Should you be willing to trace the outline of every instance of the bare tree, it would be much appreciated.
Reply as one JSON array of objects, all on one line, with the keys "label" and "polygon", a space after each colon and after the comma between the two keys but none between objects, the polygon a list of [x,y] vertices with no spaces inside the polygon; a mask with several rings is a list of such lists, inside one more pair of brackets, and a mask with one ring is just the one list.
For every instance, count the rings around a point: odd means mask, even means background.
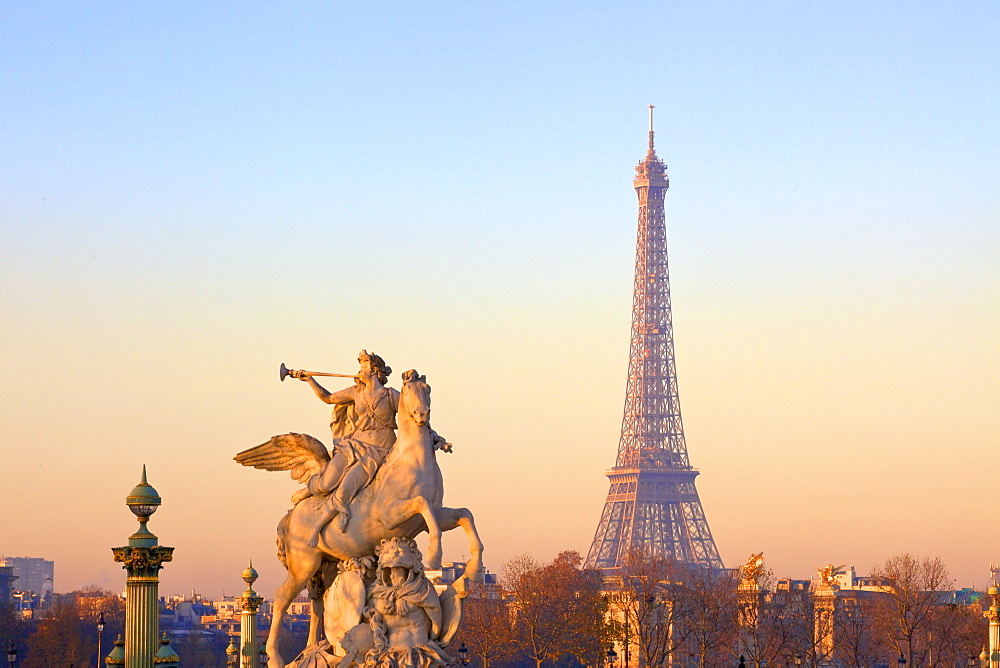
[{"label": "bare tree", "polygon": [[735,644],[735,630],[737,626],[737,576],[733,571],[702,568],[689,570],[685,594],[689,603],[689,613],[685,621],[687,629],[685,651],[698,666],[723,665],[722,653],[724,648]]},{"label": "bare tree", "polygon": [[498,587],[488,591],[485,587],[479,587],[467,599],[460,630],[451,647],[465,643],[471,659],[478,661],[481,668],[488,668],[494,661],[503,661],[509,657],[514,649],[515,633],[512,612],[509,604]]},{"label": "bare tree", "polygon": [[21,653],[26,649],[25,640],[28,634],[28,626],[13,606],[7,603],[0,603],[0,651],[4,651],[13,644],[14,648]]},{"label": "bare tree", "polygon": [[691,577],[689,569],[673,560],[651,555],[641,548],[632,548],[623,556],[622,565],[617,574],[606,579],[605,589],[608,594],[611,617],[616,623],[617,639],[627,654],[636,647],[641,665],[656,666],[670,662],[672,656],[682,645],[691,629],[684,623],[691,612],[691,601],[687,594],[688,582]]},{"label": "bare tree", "polygon": [[775,581],[773,572],[763,567],[763,555],[754,555],[742,569],[742,580],[737,590],[739,618],[738,631],[731,651],[734,656],[745,655],[748,664],[758,668],[776,663],[780,658],[794,651],[795,628],[788,611],[793,602],[791,597],[775,592]]},{"label": "bare tree", "polygon": [[27,654],[23,661],[18,663],[24,668],[50,668],[54,666],[68,666],[72,664],[83,665],[94,658],[83,641],[83,626],[80,620],[77,604],[71,595],[56,600],[47,610],[45,618],[39,621],[36,633],[29,637]]},{"label": "bare tree", "polygon": [[869,592],[859,592],[858,595],[847,596],[838,601],[838,606],[834,614],[834,658],[838,664],[854,668],[870,668],[877,663],[884,663],[890,647],[885,635],[879,629],[876,623],[879,617],[875,608],[881,604],[878,598]]},{"label": "bare tree", "polygon": [[119,594],[95,585],[89,585],[74,592],[78,614],[80,619],[83,633],[83,641],[88,651],[93,651],[96,657],[98,639],[97,623],[102,614],[105,624],[101,644],[101,653],[106,656],[113,648],[113,642],[118,635],[124,633],[125,619],[125,601]]},{"label": "bare tree", "polygon": [[796,654],[809,665],[828,665],[832,656],[832,648],[827,640],[834,629],[834,618],[832,611],[822,606],[817,606],[808,581],[788,579],[778,581],[775,590],[768,595],[767,604],[769,614],[780,616],[783,629],[787,631],[788,641],[780,652],[785,664],[793,664]]},{"label": "bare tree", "polygon": [[562,552],[549,564],[541,565],[528,556],[516,557],[504,566],[501,576],[501,587],[513,597],[516,646],[540,668],[543,662],[554,662],[564,655],[571,655],[580,659],[582,663],[595,663],[594,659],[599,659],[605,634],[603,630],[604,606],[600,595],[601,579],[599,571],[580,571],[582,559],[577,552]]},{"label": "bare tree", "polygon": [[887,558],[885,563],[873,569],[872,576],[885,579],[883,590],[888,594],[885,605],[876,607],[878,625],[885,634],[895,651],[906,658],[910,666],[915,666],[914,659],[922,656],[927,647],[927,635],[936,607],[940,604],[941,593],[953,586],[947,567],[939,558],[917,558],[907,553]]},{"label": "bare tree", "polygon": [[925,664],[930,668],[934,666],[952,666],[965,664],[969,656],[977,656],[981,647],[988,645],[988,625],[983,623],[981,606],[975,605],[963,605],[953,602],[938,604],[931,613],[927,630],[927,660]]},{"label": "bare tree", "polygon": [[38,620],[35,631],[27,640],[27,651],[20,665],[30,668],[34,666],[75,665],[89,665],[97,658],[98,644],[97,622],[103,612],[105,625],[101,653],[106,655],[112,648],[114,638],[124,631],[125,603],[119,594],[91,585],[68,594],[59,596],[44,612],[43,616]]}]

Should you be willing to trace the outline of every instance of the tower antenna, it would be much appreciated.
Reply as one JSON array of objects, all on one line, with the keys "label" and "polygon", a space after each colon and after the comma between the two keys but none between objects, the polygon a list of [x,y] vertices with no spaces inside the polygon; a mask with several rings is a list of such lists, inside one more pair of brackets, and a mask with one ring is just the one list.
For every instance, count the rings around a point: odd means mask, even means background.
[{"label": "tower antenna", "polygon": [[648,105],[649,113],[649,152],[654,152],[654,140],[653,117],[653,110],[655,107],[653,104]]}]

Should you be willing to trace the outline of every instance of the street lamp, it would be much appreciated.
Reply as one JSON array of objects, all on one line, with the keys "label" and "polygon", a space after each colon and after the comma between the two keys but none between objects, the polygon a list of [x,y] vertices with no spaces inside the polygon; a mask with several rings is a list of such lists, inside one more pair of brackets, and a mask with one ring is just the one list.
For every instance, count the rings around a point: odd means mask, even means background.
[{"label": "street lamp", "polygon": [[613,668],[617,659],[617,654],[613,647],[608,650],[607,654],[608,664],[609,668]]},{"label": "street lamp", "polygon": [[103,632],[105,628],[105,621],[103,611],[100,611],[96,626],[98,633],[98,639],[97,664],[98,668],[101,664],[102,654],[102,642]]},{"label": "street lamp", "polygon": [[234,668],[237,666],[238,658],[237,654],[238,650],[235,636],[231,637],[231,641],[229,645],[226,649],[226,664],[228,668]]},{"label": "street lamp", "polygon": [[14,641],[11,641],[8,648],[7,653],[7,659],[8,665],[12,668],[15,666],[17,659],[17,650],[15,646]]},{"label": "street lamp", "polygon": [[796,653],[794,656],[794,662],[796,666],[797,667],[801,666],[802,662],[803,662],[802,657],[800,653]]},{"label": "street lamp", "polygon": [[970,668],[974,668],[976,664],[976,660],[975,655],[970,653],[970,654],[967,660],[967,666]]},{"label": "street lamp", "polygon": [[629,668],[630,650],[629,623],[629,613],[626,609],[624,629],[625,631],[624,656],[624,668]]},{"label": "street lamp", "polygon": [[907,662],[906,658],[903,655],[899,655],[901,656],[897,659],[897,662],[898,668],[905,668]]},{"label": "street lamp", "polygon": [[463,666],[468,665],[468,650],[464,642],[462,642],[458,651],[460,661]]}]

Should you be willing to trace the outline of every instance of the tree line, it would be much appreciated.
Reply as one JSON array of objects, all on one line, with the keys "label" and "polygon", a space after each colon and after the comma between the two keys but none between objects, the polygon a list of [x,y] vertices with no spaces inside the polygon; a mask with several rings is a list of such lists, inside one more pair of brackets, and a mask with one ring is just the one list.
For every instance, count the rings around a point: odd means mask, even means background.
[{"label": "tree line", "polygon": [[[583,568],[580,554],[567,550],[549,562],[538,562],[527,554],[506,562],[495,585],[472,585],[460,632],[448,650],[454,655],[464,646],[466,659],[475,668],[540,668],[544,666],[634,668],[671,665],[685,668],[736,667],[741,656],[748,667],[837,665],[854,667],[933,668],[968,666],[987,643],[986,601],[955,601],[950,598],[954,584],[941,560],[903,554],[891,557],[873,569],[870,579],[883,583],[876,592],[843,591],[828,606],[800,581],[778,579],[762,562],[722,571],[689,566],[634,551],[626,555],[621,569],[609,575]],[[20,620],[10,606],[0,606],[0,647],[15,643],[20,668],[94,665],[98,649],[97,619],[104,612],[103,655],[124,628],[124,602],[119,595],[92,586],[68,596],[57,596],[42,617]],[[227,640],[194,636],[171,641],[186,668],[223,667]]]},{"label": "tree line", "polygon": [[[120,594],[92,585],[70,593],[53,595],[49,605],[36,617],[22,619],[10,605],[0,605],[0,650],[6,650],[12,646],[17,650],[17,668],[87,667],[104,664],[104,657],[113,649],[115,639],[124,634],[125,620],[125,602]],[[171,646],[182,659],[181,665],[187,668],[221,668],[225,666],[225,650],[228,644],[228,638],[194,635],[171,640]],[[103,617],[104,625],[103,632],[98,633],[98,619]]]},{"label": "tree line", "polygon": [[987,643],[986,601],[958,602],[951,600],[953,582],[941,560],[902,555],[891,557],[874,569],[869,579],[883,583],[874,589],[841,591],[829,606],[814,596],[808,581],[778,580],[764,565],[722,571],[690,566],[634,551],[626,555],[621,569],[607,576],[580,568],[581,558],[576,552],[563,552],[550,563],[537,563],[529,557],[517,557],[502,568],[497,586],[475,590],[467,600],[466,614],[457,642],[464,644],[474,668],[498,668],[551,665],[611,666],[618,668],[673,665],[687,667],[736,666],[742,656],[747,667],[836,665],[856,667],[889,666],[914,668],[967,667]]}]

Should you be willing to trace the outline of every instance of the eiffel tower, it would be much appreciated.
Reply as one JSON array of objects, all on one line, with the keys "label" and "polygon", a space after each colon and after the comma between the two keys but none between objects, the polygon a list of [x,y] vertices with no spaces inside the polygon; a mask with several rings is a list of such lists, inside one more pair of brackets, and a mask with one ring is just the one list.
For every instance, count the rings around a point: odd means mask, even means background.
[{"label": "eiffel tower", "polygon": [[698,470],[690,467],[681,417],[674,350],[663,198],[669,185],[665,164],[654,151],[653,108],[650,104],[649,142],[646,157],[637,165],[634,183],[639,202],[629,371],[621,436],[615,467],[608,471],[610,490],[585,565],[612,575],[630,548],[641,548],[649,554],[685,563],[721,569],[723,565],[712,536],[695,487]]}]

